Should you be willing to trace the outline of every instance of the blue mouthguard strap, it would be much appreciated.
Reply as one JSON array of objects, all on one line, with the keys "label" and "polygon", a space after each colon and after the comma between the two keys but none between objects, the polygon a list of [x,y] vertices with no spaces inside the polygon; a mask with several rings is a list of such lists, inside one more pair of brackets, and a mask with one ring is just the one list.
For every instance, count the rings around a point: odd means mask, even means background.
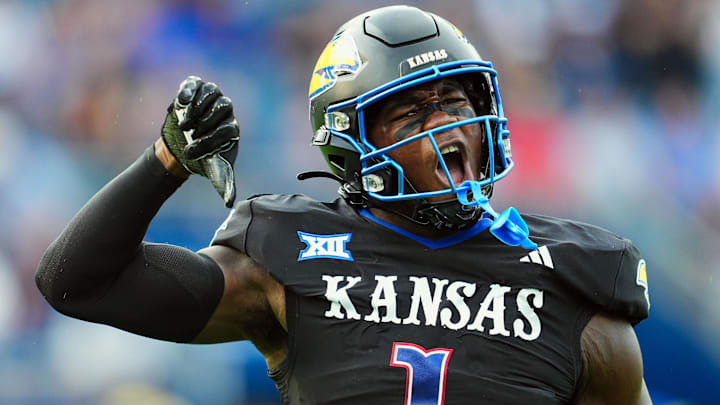
[{"label": "blue mouthguard strap", "polygon": [[[475,207],[479,206],[494,220],[489,229],[492,235],[505,244],[512,246],[520,246],[529,250],[534,250],[539,247],[529,239],[529,230],[527,225],[518,212],[514,207],[509,207],[499,215],[490,205],[489,200],[482,192],[482,188],[478,182],[464,181],[458,188],[457,196],[458,200],[461,204]],[[472,202],[468,197],[468,192],[472,193]]]}]

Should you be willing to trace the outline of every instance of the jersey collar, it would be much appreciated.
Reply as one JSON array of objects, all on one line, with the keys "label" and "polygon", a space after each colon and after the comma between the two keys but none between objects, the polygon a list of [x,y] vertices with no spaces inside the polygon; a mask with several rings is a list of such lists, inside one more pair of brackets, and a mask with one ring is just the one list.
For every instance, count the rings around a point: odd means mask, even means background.
[{"label": "jersey collar", "polygon": [[401,228],[380,219],[372,215],[368,209],[363,208],[358,210],[359,214],[371,221],[392,231],[416,241],[431,249],[436,249],[448,247],[465,241],[487,229],[494,221],[483,213],[481,218],[473,226],[441,239],[435,240],[428,239],[414,234]]}]

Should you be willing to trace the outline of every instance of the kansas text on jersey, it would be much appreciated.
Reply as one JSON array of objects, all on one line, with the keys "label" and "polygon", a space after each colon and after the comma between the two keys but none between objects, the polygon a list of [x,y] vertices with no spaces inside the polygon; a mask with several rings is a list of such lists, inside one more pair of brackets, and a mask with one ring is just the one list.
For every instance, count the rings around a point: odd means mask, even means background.
[{"label": "kansas text on jersey", "polygon": [[273,373],[286,403],[295,404],[509,404],[560,404],[570,402],[582,369],[580,334],[592,315],[601,311],[624,317],[634,324],[647,317],[645,266],[632,243],[599,228],[575,222],[540,216],[524,216],[538,251],[504,245],[489,234],[485,220],[453,236],[435,241],[423,239],[381,222],[366,211],[356,211],[341,200],[324,204],[302,196],[266,195],[239,202],[226,222],[219,229],[212,243],[230,246],[249,255],[285,287],[289,353],[286,362]]}]

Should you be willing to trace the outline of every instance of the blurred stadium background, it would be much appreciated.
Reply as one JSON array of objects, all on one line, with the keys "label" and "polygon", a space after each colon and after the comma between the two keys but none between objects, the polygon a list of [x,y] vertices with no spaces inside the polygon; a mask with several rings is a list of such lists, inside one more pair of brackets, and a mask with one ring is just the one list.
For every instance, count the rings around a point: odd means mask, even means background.
[{"label": "blurred stadium background", "polygon": [[[308,82],[316,58],[339,24],[362,11],[393,2],[296,0],[292,1],[179,1],[2,0],[0,8],[0,194],[0,404],[279,404],[261,358],[247,342],[200,347],[159,342],[68,318],[51,311],[34,287],[33,275],[41,253],[87,199],[158,137],[165,109],[179,82],[190,72],[215,81],[234,100],[242,131],[241,152],[236,164],[240,198],[259,192],[302,192],[321,199],[335,198],[335,183],[316,179],[300,184],[293,178],[298,171],[324,168],[319,152],[311,148],[306,99]],[[524,211],[558,215],[598,224],[634,240],[647,258],[652,304],[651,317],[636,328],[643,349],[646,381],[656,404],[712,404],[720,401],[720,137],[720,2],[711,0],[464,0],[460,1],[406,1],[451,19],[498,69],[512,136],[516,170],[496,188],[496,207],[515,206]],[[206,245],[227,212],[205,179],[194,178],[171,199],[151,226],[147,239],[200,249]]]}]

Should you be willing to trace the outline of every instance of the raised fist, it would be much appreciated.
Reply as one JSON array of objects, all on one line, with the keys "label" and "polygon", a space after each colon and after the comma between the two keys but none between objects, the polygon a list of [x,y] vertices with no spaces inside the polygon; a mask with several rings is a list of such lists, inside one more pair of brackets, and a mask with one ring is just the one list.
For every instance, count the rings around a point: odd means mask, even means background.
[{"label": "raised fist", "polygon": [[180,85],[177,95],[169,105],[162,129],[162,137],[167,147],[176,159],[188,172],[209,178],[214,187],[225,201],[226,205],[231,206],[235,195],[233,170],[232,165],[237,154],[237,142],[239,138],[239,126],[233,114],[232,101],[222,93],[215,83],[204,81],[196,76],[189,76]]}]

